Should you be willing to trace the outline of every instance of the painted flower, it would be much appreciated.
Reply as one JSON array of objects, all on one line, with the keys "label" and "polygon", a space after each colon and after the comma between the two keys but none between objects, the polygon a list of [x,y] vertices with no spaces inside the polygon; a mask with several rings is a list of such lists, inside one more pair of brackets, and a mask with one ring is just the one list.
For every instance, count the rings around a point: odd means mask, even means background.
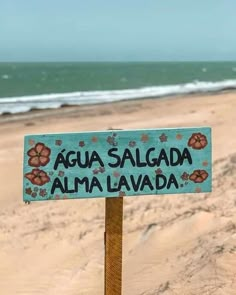
[{"label": "painted flower", "polygon": [[40,189],[39,195],[43,197],[45,197],[47,194],[46,189]]},{"label": "painted flower", "polygon": [[32,193],[32,189],[30,188],[26,188],[25,191],[26,194],[31,195]]},{"label": "painted flower", "polygon": [[183,137],[183,135],[181,134],[177,134],[176,137],[177,140],[181,140]]},{"label": "painted flower", "polygon": [[105,171],[105,167],[99,167],[99,172],[104,173]]},{"label": "painted flower", "polygon": [[196,170],[189,176],[189,180],[190,180],[196,183],[201,183],[205,181],[208,177],[208,173],[204,170]]},{"label": "painted flower", "polygon": [[64,175],[64,171],[59,171],[58,174],[59,177],[63,177]]},{"label": "painted flower", "polygon": [[35,141],[33,139],[29,139],[28,144],[29,142],[30,147],[31,146],[35,145]]},{"label": "painted flower", "polygon": [[91,139],[92,142],[94,143],[98,142],[98,138],[95,136],[94,135]]},{"label": "painted flower", "polygon": [[130,141],[129,143],[129,147],[135,147],[136,146],[136,142],[134,141]]},{"label": "painted flower", "polygon": [[116,142],[114,134],[112,135],[114,136],[108,136],[106,141],[111,145],[116,146],[117,146],[118,143]]},{"label": "painted flower", "polygon": [[94,169],[93,172],[93,174],[98,174],[99,172],[99,170],[98,169]]},{"label": "painted flower", "polygon": [[60,146],[61,146],[62,142],[62,140],[55,140],[55,145]]},{"label": "painted flower", "polygon": [[84,147],[85,145],[84,141],[80,141],[79,144],[80,147]]},{"label": "painted flower", "polygon": [[37,167],[44,166],[48,164],[50,160],[49,155],[50,157],[51,152],[50,148],[49,148],[42,143],[40,143],[40,142],[36,144],[35,147],[31,148],[27,153],[27,154],[30,158],[29,157],[28,163],[30,166]]},{"label": "painted flower", "polygon": [[189,179],[189,174],[185,172],[181,175],[181,179],[186,181],[187,180]]},{"label": "painted flower", "polygon": [[114,171],[113,174],[114,177],[118,178],[120,175],[120,173],[116,171]]},{"label": "painted flower", "polygon": [[188,146],[198,150],[205,148],[208,143],[206,136],[200,133],[193,133],[191,137],[189,138],[188,142]]},{"label": "painted flower", "polygon": [[30,195],[34,198],[37,197],[37,193],[35,192],[34,192]]},{"label": "painted flower", "polygon": [[38,169],[34,169],[30,172],[25,174],[25,176],[31,183],[36,185],[41,186],[49,182],[50,180],[50,179],[47,174],[47,173],[42,170]]},{"label": "painted flower", "polygon": [[159,135],[160,142],[167,142],[168,137],[167,137],[165,133],[162,133],[160,137]]},{"label": "painted flower", "polygon": [[158,175],[161,175],[163,172],[159,167],[156,171],[155,169],[155,173]]},{"label": "painted flower", "polygon": [[141,139],[142,142],[148,142],[149,140],[149,136],[146,134],[142,134]]}]

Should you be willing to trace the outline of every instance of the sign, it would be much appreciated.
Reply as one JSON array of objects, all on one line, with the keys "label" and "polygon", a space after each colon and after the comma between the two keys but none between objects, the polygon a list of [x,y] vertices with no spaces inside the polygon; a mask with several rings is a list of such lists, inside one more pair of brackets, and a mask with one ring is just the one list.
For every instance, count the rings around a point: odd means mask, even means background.
[{"label": "sign", "polygon": [[23,198],[25,202],[35,201],[102,197],[106,197],[105,216],[105,281],[104,291],[106,295],[122,295],[122,252],[123,218],[123,196],[153,194],[198,193],[211,191],[212,174],[211,169],[211,128],[204,128],[161,129],[153,130],[133,130],[58,134],[36,135],[29,135],[25,137],[24,149]]},{"label": "sign", "polygon": [[211,166],[211,128],[195,128],[144,130],[124,130],[114,131],[56,134],[34,135],[26,135],[24,145],[24,170],[23,174],[24,180],[23,189],[24,201],[34,201],[105,197],[112,197],[154,194],[176,194],[189,193],[210,192],[212,179]]}]

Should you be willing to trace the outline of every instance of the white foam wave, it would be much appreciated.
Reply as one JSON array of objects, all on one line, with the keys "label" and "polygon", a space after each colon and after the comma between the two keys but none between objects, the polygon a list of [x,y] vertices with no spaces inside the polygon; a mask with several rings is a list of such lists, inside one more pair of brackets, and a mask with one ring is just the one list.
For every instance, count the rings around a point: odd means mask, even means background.
[{"label": "white foam wave", "polygon": [[157,86],[140,88],[138,89],[113,90],[109,91],[95,91],[77,92],[53,94],[48,94],[29,96],[0,98],[0,114],[7,113],[17,113],[26,112],[32,109],[41,109],[58,108],[64,105],[72,105],[95,104],[112,102],[124,100],[153,97],[162,97],[166,96],[197,93],[216,92],[229,89],[236,89],[236,80],[226,80],[218,82],[203,82],[195,81],[191,83],[175,85]]},{"label": "white foam wave", "polygon": [[5,79],[5,80],[10,78],[10,76],[6,74],[4,74],[0,77],[3,79]]}]

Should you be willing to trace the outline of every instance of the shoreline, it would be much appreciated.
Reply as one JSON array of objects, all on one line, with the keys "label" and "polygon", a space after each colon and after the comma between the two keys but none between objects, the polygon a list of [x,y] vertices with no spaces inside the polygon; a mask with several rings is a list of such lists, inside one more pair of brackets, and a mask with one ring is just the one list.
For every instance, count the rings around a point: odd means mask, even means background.
[{"label": "shoreline", "polygon": [[0,114],[0,123],[8,123],[25,120],[31,120],[35,118],[43,118],[48,116],[53,117],[64,116],[76,113],[84,117],[84,116],[89,115],[89,111],[96,109],[101,115],[102,109],[106,109],[114,106],[130,105],[130,106],[145,102],[150,103],[160,102],[172,100],[193,99],[197,97],[210,97],[231,94],[235,94],[236,90],[225,90],[214,92],[195,93],[189,94],[183,94],[173,95],[158,97],[149,97],[128,99],[124,99],[119,101],[107,102],[96,103],[90,104],[72,105],[64,104],[57,108],[43,108],[45,109],[35,108],[28,110],[30,111],[15,113],[6,113]]},{"label": "shoreline", "polygon": [[49,90],[48,93],[35,94],[19,96],[1,97],[0,100],[0,115],[7,116],[43,109],[56,109],[67,106],[73,106],[94,105],[124,101],[151,99],[158,99],[174,97],[179,97],[201,95],[216,95],[229,92],[236,92],[236,79],[227,79],[219,81],[207,81],[195,80],[191,82],[184,82],[177,84],[172,84],[148,86],[144,86],[136,88],[125,88],[110,90],[99,90],[75,91],[61,92],[57,93],[58,90],[54,92]]}]

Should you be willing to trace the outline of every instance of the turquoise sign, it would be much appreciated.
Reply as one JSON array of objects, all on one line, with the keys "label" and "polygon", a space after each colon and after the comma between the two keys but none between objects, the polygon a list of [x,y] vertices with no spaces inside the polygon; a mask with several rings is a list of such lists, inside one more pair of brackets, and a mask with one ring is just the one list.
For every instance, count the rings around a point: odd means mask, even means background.
[{"label": "turquoise sign", "polygon": [[24,156],[23,189],[24,201],[35,201],[103,197],[112,197],[157,194],[176,194],[189,193],[210,192],[212,180],[211,143],[211,128],[195,128],[144,130],[131,130],[77,133],[34,135],[26,135],[24,145]]}]

